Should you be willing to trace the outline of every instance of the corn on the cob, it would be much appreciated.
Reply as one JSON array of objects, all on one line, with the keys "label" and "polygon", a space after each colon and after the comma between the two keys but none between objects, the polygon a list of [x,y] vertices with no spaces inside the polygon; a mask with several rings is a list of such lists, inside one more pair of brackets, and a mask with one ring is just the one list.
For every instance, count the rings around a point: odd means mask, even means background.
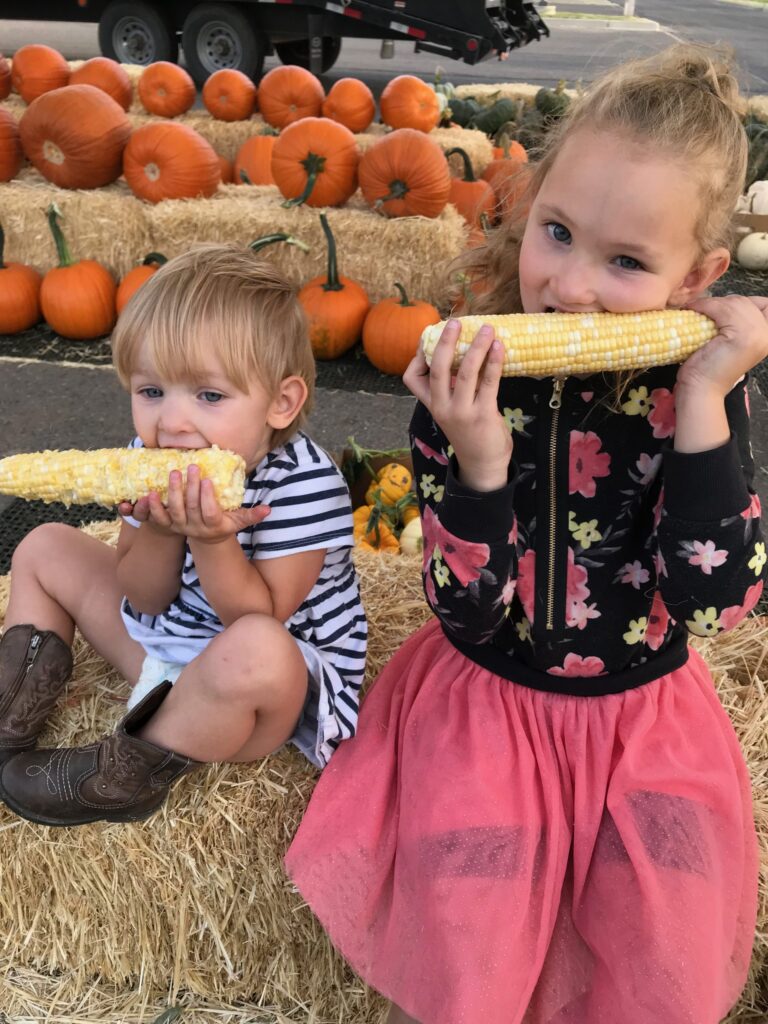
[{"label": "corn on the cob", "polygon": [[[456,348],[455,369],[458,365],[482,324],[491,324],[505,349],[503,376],[567,376],[573,374],[645,368],[682,361],[716,335],[718,330],[712,320],[692,310],[665,310],[627,314],[595,313],[584,314],[567,313],[515,314],[459,317],[461,332]],[[421,344],[427,363],[431,363],[435,347],[446,321],[426,327],[422,335]]]},{"label": "corn on the cob", "polygon": [[187,466],[194,463],[200,467],[201,477],[212,479],[219,503],[225,509],[239,508],[244,498],[245,463],[240,455],[214,447],[195,450],[148,448],[50,451],[13,455],[0,460],[0,492],[22,498],[41,500],[47,503],[58,501],[66,505],[92,502],[112,507],[122,501],[134,502],[151,491],[157,491],[163,501],[167,501],[169,474],[173,469],[181,470],[185,479]]}]

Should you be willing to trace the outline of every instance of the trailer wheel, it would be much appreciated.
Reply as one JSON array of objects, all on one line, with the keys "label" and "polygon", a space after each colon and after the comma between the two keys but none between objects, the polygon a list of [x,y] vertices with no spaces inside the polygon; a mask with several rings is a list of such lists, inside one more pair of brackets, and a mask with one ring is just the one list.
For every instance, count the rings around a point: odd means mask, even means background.
[{"label": "trailer wheel", "polygon": [[[303,39],[290,42],[274,43],[274,49],[283,64],[292,64],[301,66],[309,69],[309,39]],[[342,42],[341,37],[335,36],[323,36],[322,43],[322,54],[321,73],[327,72],[336,62],[340,54]]]},{"label": "trailer wheel", "polygon": [[99,43],[102,54],[119,62],[146,65],[160,60],[176,62],[178,58],[178,44],[173,24],[161,10],[142,0],[116,0],[107,6],[99,21],[98,34]]},{"label": "trailer wheel", "polygon": [[182,44],[186,65],[192,77],[200,87],[213,72],[223,69],[237,69],[256,81],[261,75],[264,60],[266,40],[253,21],[236,6],[229,4],[200,4],[193,9],[185,20],[182,31]]}]

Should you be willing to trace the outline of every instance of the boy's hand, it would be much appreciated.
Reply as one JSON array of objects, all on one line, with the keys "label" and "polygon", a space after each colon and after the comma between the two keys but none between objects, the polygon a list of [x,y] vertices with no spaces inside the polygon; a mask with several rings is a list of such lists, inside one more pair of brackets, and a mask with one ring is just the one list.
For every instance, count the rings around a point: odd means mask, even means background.
[{"label": "boy's hand", "polygon": [[688,303],[686,307],[710,317],[718,327],[718,335],[683,362],[677,376],[678,385],[689,391],[714,391],[723,397],[733,388],[739,379],[768,355],[768,297],[729,295],[720,297],[701,299]]},{"label": "boy's hand", "polygon": [[201,480],[199,466],[192,464],[187,468],[186,493],[182,473],[176,469],[170,473],[167,505],[163,504],[158,493],[154,492],[140,499],[132,506],[126,502],[117,507],[121,515],[131,515],[140,522],[145,522],[159,532],[169,535],[180,535],[207,543],[219,543],[243,530],[264,520],[270,513],[269,506],[258,506],[227,511],[222,510],[216,497],[212,481],[206,478]]},{"label": "boy's hand", "polygon": [[498,489],[506,484],[513,445],[510,429],[498,409],[498,391],[503,363],[503,348],[495,338],[493,328],[486,325],[477,333],[454,378],[452,364],[460,329],[456,321],[449,321],[442,333],[433,354],[429,367],[420,348],[406,370],[403,381],[416,398],[427,408],[453,447],[460,469],[462,483],[477,490],[487,491]]}]

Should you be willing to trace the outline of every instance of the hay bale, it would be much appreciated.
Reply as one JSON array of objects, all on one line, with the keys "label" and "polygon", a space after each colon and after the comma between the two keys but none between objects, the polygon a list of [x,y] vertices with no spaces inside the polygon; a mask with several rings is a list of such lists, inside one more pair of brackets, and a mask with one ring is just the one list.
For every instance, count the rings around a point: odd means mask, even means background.
[{"label": "hay bale", "polygon": [[[212,766],[176,786],[166,807],[147,823],[123,825],[96,824],[66,831],[24,823],[0,808],[0,860],[4,870],[0,896],[0,1005],[10,1020],[46,1020],[53,1024],[111,1024],[154,1019],[169,1002],[183,1006],[186,1024],[286,1024],[290,1020],[379,1024],[385,1005],[341,961],[284,874],[280,863],[315,781],[316,771],[291,749],[252,765]],[[764,1024],[768,1010],[768,786],[768,658],[768,618],[751,618],[730,634],[696,643],[709,662],[722,700],[736,726],[752,774],[757,824],[764,857],[757,933],[750,982],[727,1024]],[[421,590],[419,559],[355,552],[371,628],[367,680],[372,678],[408,635],[430,617]],[[119,716],[128,688],[81,640],[77,640],[75,673],[62,709],[54,717],[44,739],[58,744],[87,741],[105,734]],[[113,543],[117,533],[116,523],[87,526],[86,531]],[[0,577],[0,610],[6,606],[9,579]]]},{"label": "hay bale", "polygon": [[[337,243],[339,272],[363,284],[374,302],[393,294],[394,281],[402,282],[409,295],[435,303],[441,298],[441,267],[465,247],[466,224],[452,205],[447,206],[439,218],[412,217],[387,219],[374,213],[358,193],[342,208],[330,208],[325,211]],[[262,252],[298,286],[326,270],[326,245],[317,209],[303,207],[284,209],[281,195],[275,186],[221,186],[213,200],[168,200],[147,209],[151,236],[151,249],[172,257],[200,240],[248,243],[258,237],[276,231],[286,231],[311,246],[308,254],[293,246],[275,244]]]},{"label": "hay bale", "polygon": [[46,181],[37,171],[30,167],[23,170],[18,178],[0,186],[0,218],[6,233],[6,260],[30,263],[43,273],[58,264],[55,246],[46,220],[46,208],[54,200],[62,213],[62,225],[73,257],[77,259],[94,259],[103,263],[117,276],[124,274],[144,255],[150,251],[150,227],[146,212],[148,206],[133,196],[123,180],[103,188],[88,190],[62,189]]},{"label": "hay bale", "polygon": [[[456,95],[460,98],[465,99],[471,97],[477,100],[482,106],[492,106],[498,99],[507,98],[514,100],[522,99],[529,105],[533,104],[535,96],[541,87],[541,85],[526,83],[503,82],[494,84],[490,83],[464,84],[456,86]],[[576,97],[578,90],[571,88],[565,88],[563,92],[572,97]]]}]

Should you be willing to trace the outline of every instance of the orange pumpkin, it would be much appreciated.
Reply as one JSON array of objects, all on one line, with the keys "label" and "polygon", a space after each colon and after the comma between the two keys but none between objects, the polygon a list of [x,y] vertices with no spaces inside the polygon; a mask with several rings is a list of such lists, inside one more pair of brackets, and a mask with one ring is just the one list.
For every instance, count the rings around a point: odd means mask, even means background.
[{"label": "orange pumpkin", "polygon": [[222,155],[218,153],[219,164],[220,162],[221,184],[229,184],[234,183],[233,170],[233,162]]},{"label": "orange pumpkin", "polygon": [[403,286],[396,281],[395,285],[400,297],[385,299],[371,307],[363,326],[363,349],[370,362],[382,372],[401,376],[417,352],[422,332],[426,326],[440,322],[442,316],[435,307],[424,301],[410,301]]},{"label": "orange pumpkin", "polygon": [[154,203],[167,199],[207,197],[215,193],[221,180],[221,172],[219,158],[209,143],[187,125],[175,122],[161,121],[141,126],[132,133],[124,152],[123,168],[127,183],[136,196]]},{"label": "orange pumpkin", "polygon": [[328,263],[327,274],[316,277],[303,286],[297,295],[307,317],[310,341],[315,358],[323,360],[336,358],[353,346],[358,339],[370,305],[369,299],[364,289],[356,282],[338,274],[335,241],[325,214],[321,214],[320,219],[328,245]]},{"label": "orange pumpkin", "polygon": [[6,58],[0,53],[0,100],[4,100],[10,94],[12,85],[11,76],[11,71],[10,66]]},{"label": "orange pumpkin", "polygon": [[19,128],[25,153],[37,169],[50,181],[63,188],[91,189],[108,184],[120,177],[124,149],[131,133],[130,123],[124,110],[107,94],[94,86],[82,84],[64,87],[44,94],[32,103],[22,116]]},{"label": "orange pumpkin", "polygon": [[394,217],[413,215],[436,217],[442,212],[448,200],[451,184],[450,170],[442,149],[422,132],[407,127],[396,130],[376,141],[361,157],[358,172],[359,183],[366,201],[377,210],[387,216]]},{"label": "orange pumpkin", "polygon": [[306,204],[314,207],[342,205],[356,190],[359,157],[354,135],[341,124],[322,118],[308,117],[295,122],[283,129],[274,144],[271,167],[275,182],[286,199],[285,207]]},{"label": "orange pumpkin", "polygon": [[80,67],[70,74],[69,85],[86,84],[98,88],[105,92],[126,111],[130,108],[133,97],[133,89],[131,81],[123,66],[116,61],[109,58],[100,56],[88,60]]},{"label": "orange pumpkin", "polygon": [[0,109],[0,182],[9,181],[15,177],[21,167],[24,157],[19,129],[15,119],[8,111]]},{"label": "orange pumpkin", "polygon": [[172,118],[183,114],[193,106],[196,96],[196,88],[194,82],[188,72],[176,64],[166,61],[159,61],[149,65],[140,76],[137,88],[140,101],[148,112],[161,117]]},{"label": "orange pumpkin", "polygon": [[505,217],[517,203],[528,186],[530,175],[527,152],[519,143],[504,136],[503,141],[505,156],[492,160],[480,176],[491,185],[496,197],[496,216]]},{"label": "orange pumpkin", "polygon": [[205,107],[214,118],[228,122],[246,120],[252,116],[257,102],[257,88],[248,76],[236,69],[220,69],[212,74],[205,82],[202,91],[202,97]]},{"label": "orange pumpkin", "polygon": [[134,293],[167,261],[166,257],[159,253],[154,252],[148,254],[144,259],[141,264],[128,271],[121,280],[116,292],[116,311],[119,315]]},{"label": "orange pumpkin", "polygon": [[42,277],[33,267],[19,263],[4,263],[4,231],[0,224],[0,334],[12,334],[30,328],[40,320],[39,294]]},{"label": "orange pumpkin", "polygon": [[528,153],[519,141],[511,139],[505,131],[502,131],[498,137],[499,144],[494,146],[492,151],[494,159],[507,159],[522,163],[528,162]]},{"label": "orange pumpkin", "polygon": [[60,265],[49,270],[43,279],[40,292],[41,311],[47,323],[61,336],[76,339],[91,339],[107,334],[114,325],[116,317],[116,286],[111,274],[102,264],[92,260],[73,261],[57,219],[61,214],[56,205],[52,203],[47,210],[49,223],[56,245]]},{"label": "orange pumpkin", "polygon": [[[245,183],[256,185],[275,185],[271,167],[272,154],[277,135],[270,132],[269,134],[260,134],[247,139],[241,146],[236,156],[233,169],[233,179],[236,184]],[[245,173],[247,182],[243,177]]]},{"label": "orange pumpkin", "polygon": [[283,65],[271,69],[259,82],[259,103],[260,111],[266,121],[275,128],[282,128],[304,117],[316,117],[320,115],[325,93],[321,83],[310,71],[295,65]]},{"label": "orange pumpkin", "polygon": [[68,84],[70,73],[69,65],[63,56],[56,50],[43,44],[27,44],[16,51],[13,57],[11,73],[13,87],[28,104],[40,95]]},{"label": "orange pumpkin", "polygon": [[428,133],[437,126],[440,118],[440,108],[437,94],[432,88],[420,79],[411,75],[400,75],[391,80],[381,93],[380,100],[381,119],[392,128],[409,128]]},{"label": "orange pumpkin", "polygon": [[467,223],[471,226],[479,224],[481,213],[490,218],[494,216],[497,199],[492,187],[486,180],[476,180],[470,158],[464,150],[458,147],[454,147],[446,152],[446,159],[455,153],[461,157],[463,164],[463,178],[452,177],[450,188],[449,200],[457,209]]},{"label": "orange pumpkin", "polygon": [[373,95],[369,87],[357,78],[341,78],[334,83],[322,105],[322,115],[343,125],[354,133],[364,133],[374,119],[376,107]]}]

